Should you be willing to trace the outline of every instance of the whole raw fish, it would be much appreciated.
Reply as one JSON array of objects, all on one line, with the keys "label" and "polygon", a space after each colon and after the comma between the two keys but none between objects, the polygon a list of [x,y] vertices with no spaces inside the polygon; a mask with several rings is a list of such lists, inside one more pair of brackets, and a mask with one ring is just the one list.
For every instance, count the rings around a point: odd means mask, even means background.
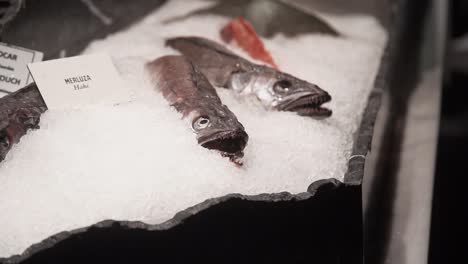
[{"label": "whole raw fish", "polygon": [[213,85],[232,89],[237,93],[241,95],[255,95],[260,102],[268,109],[272,109],[280,111],[291,111],[303,116],[309,116],[318,118],[331,117],[332,111],[326,108],[322,107],[322,104],[330,101],[331,97],[328,93],[320,88],[316,85],[264,65],[255,64],[233,53],[222,45],[208,39],[199,37],[179,37],[166,40],[167,45],[179,51],[191,61],[208,79]]},{"label": "whole raw fish", "polygon": [[160,90],[165,98],[178,112],[182,113],[183,118],[188,119],[192,129],[196,136],[199,144],[205,148],[217,150],[224,156],[228,157],[234,162],[240,165],[243,152],[248,140],[248,136],[244,129],[243,125],[239,122],[234,114],[229,110],[227,106],[223,105],[215,90],[203,74],[191,63],[184,56],[163,56],[147,64],[147,70],[156,89]]},{"label": "whole raw fish", "polygon": [[40,115],[47,110],[47,108],[36,85],[33,83],[23,88],[0,99],[0,162],[4,159],[12,146],[20,141],[21,137],[25,135],[29,129],[34,129],[39,128]]}]

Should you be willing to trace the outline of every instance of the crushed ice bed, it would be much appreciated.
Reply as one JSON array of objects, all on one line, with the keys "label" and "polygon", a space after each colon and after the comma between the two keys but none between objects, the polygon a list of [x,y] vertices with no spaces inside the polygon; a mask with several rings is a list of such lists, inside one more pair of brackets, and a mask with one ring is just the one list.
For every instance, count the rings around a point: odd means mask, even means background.
[{"label": "crushed ice bed", "polygon": [[[162,26],[161,21],[171,16],[183,14],[208,3],[195,1],[170,1],[162,7],[126,30],[89,44],[84,53],[108,52],[132,95],[131,101],[114,107],[96,107],[76,110],[48,111],[41,118],[41,129],[29,132],[0,165],[0,258],[23,252],[27,247],[61,231],[79,228],[107,219],[141,221],[152,224],[164,222],[180,211],[208,199],[232,193],[253,194],[282,192],[301,193],[314,181],[327,178],[343,179],[353,142],[353,135],[357,128],[376,75],[387,37],[386,32],[374,18],[369,16],[334,16],[327,14],[319,14],[345,36],[340,38],[318,35],[303,35],[292,38],[277,35],[271,39],[263,39],[266,46],[282,70],[318,85],[330,93],[333,99],[325,107],[333,109],[333,116],[324,120],[317,120],[287,112],[273,112],[265,110],[252,98],[237,98],[233,92],[221,88],[216,89],[222,100],[237,116],[251,138],[245,150],[244,167],[238,168],[217,153],[198,146],[190,127],[151,85],[145,75],[144,64],[160,56],[177,52],[164,46],[164,39],[173,36],[198,35],[219,41],[219,30],[229,19],[216,16],[201,16]],[[241,50],[231,46],[231,50],[249,59]]]}]

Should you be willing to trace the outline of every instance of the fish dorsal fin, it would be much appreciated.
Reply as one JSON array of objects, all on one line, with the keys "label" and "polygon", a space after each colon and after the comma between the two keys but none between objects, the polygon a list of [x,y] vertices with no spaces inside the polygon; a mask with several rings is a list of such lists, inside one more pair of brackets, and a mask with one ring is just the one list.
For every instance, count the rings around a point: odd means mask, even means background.
[{"label": "fish dorsal fin", "polygon": [[166,45],[171,47],[179,51],[193,63],[208,79],[213,85],[225,87],[233,72],[249,71],[252,68],[253,64],[230,51],[222,45],[217,43],[214,41],[199,37],[177,37],[166,40]]}]

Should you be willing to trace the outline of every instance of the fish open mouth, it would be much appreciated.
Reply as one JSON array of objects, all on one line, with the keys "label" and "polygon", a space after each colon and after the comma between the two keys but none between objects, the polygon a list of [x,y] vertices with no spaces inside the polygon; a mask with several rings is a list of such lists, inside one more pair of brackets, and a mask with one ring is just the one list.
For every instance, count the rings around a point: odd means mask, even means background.
[{"label": "fish open mouth", "polygon": [[248,136],[246,132],[242,130],[237,130],[233,131],[223,131],[212,134],[199,139],[199,144],[206,148],[221,151],[222,156],[229,157],[231,161],[238,165],[242,165],[243,150],[246,145],[248,140]]},{"label": "fish open mouth", "polygon": [[327,108],[321,106],[325,103],[331,101],[331,96],[328,94],[324,94],[322,95],[307,95],[291,101],[284,105],[280,107],[280,110],[285,111],[291,111],[296,113],[302,116],[309,116],[319,118],[323,118],[328,117],[332,115],[332,111]]},{"label": "fish open mouth", "polygon": [[3,130],[1,131],[0,132],[0,161],[2,161],[5,159],[6,155],[6,154],[10,148],[10,140],[8,136],[4,130]]}]

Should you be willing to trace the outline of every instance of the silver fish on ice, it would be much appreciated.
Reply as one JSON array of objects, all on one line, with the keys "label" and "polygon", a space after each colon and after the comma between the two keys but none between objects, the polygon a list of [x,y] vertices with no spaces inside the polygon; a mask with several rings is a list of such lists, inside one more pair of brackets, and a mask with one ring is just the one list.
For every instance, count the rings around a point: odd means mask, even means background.
[{"label": "silver fish on ice", "polygon": [[255,95],[258,100],[268,109],[280,111],[288,111],[295,112],[302,116],[308,116],[318,118],[325,118],[332,115],[332,111],[321,105],[331,100],[331,96],[325,91],[318,86],[267,66],[253,63],[237,55],[230,51],[222,45],[202,37],[177,37],[166,40],[166,44],[182,53],[207,77],[211,84],[221,87],[229,88],[241,95]]}]

